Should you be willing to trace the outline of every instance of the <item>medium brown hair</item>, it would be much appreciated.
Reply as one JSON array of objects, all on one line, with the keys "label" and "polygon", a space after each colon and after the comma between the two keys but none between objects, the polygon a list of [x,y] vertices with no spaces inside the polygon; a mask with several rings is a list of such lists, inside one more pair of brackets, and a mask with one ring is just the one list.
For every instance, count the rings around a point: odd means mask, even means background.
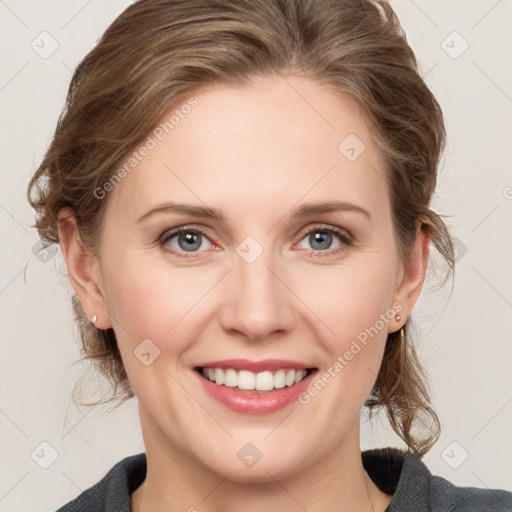
[{"label": "medium brown hair", "polygon": [[[76,68],[51,145],[29,184],[27,198],[37,213],[35,225],[44,244],[58,243],[58,211],[67,205],[74,210],[81,239],[92,252],[97,252],[108,198],[99,201],[93,193],[112,177],[128,152],[139,145],[162,117],[179,99],[211,84],[244,85],[257,76],[303,76],[325,85],[355,104],[366,117],[373,136],[384,157],[391,200],[396,242],[402,258],[407,257],[414,241],[416,220],[421,218],[433,244],[448,265],[448,276],[454,271],[454,257],[451,239],[443,220],[429,207],[436,186],[437,170],[445,145],[445,129],[441,108],[419,73],[418,63],[395,14],[386,0],[141,0],[131,5],[111,24],[97,44]],[[413,451],[422,456],[439,438],[439,421],[431,405],[424,374],[415,352],[408,321],[400,331],[388,335],[381,368],[367,404],[371,411],[384,407],[393,429]],[[95,329],[85,316],[77,297],[73,296],[73,306],[81,337],[83,359],[89,359],[114,387],[110,400],[124,401],[134,396],[124,368],[113,329]],[[415,426],[427,422],[429,429],[416,433]]]}]

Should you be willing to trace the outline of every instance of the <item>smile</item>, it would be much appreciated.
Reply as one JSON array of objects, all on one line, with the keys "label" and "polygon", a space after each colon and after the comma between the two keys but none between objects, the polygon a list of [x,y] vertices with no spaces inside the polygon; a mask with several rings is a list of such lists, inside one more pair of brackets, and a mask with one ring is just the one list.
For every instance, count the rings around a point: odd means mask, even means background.
[{"label": "smile", "polygon": [[203,362],[192,368],[202,388],[210,398],[235,412],[252,415],[262,415],[274,413],[296,402],[299,395],[309,387],[319,369],[302,362],[282,359],[267,359],[257,361],[237,358]]},{"label": "smile", "polygon": [[272,371],[253,372],[248,370],[237,370],[233,368],[221,368],[217,367],[213,368],[198,367],[197,369],[205,379],[219,386],[224,386],[245,391],[259,391],[266,392],[292,386],[299,383],[314,370],[312,369],[303,369],[283,368]]}]

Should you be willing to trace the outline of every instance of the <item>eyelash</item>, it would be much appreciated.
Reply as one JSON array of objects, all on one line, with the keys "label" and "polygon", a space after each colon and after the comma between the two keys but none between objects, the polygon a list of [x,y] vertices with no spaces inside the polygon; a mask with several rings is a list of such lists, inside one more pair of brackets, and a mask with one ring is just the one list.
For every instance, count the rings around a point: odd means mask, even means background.
[{"label": "eyelash", "polygon": [[[325,252],[327,256],[332,256],[342,251],[346,250],[346,247],[350,247],[354,242],[353,238],[346,231],[342,231],[332,227],[324,225],[319,225],[299,233],[299,242],[303,240],[306,236],[316,232],[329,233],[338,237],[342,244],[342,246],[332,250],[318,250],[310,249],[310,253],[320,253],[323,258]],[[177,228],[169,232],[165,232],[160,239],[160,245],[167,251],[179,258],[195,258],[199,257],[197,253],[189,252],[188,254],[169,249],[166,245],[169,240],[177,235],[185,233],[198,233],[200,234],[209,240],[208,234],[200,228],[194,228],[183,226],[184,227]]]}]

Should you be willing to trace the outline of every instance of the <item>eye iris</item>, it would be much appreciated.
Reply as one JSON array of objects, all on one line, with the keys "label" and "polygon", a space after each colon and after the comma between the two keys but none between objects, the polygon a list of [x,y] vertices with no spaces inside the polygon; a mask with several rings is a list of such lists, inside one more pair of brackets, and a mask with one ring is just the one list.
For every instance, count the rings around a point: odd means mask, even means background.
[{"label": "eye iris", "polygon": [[[331,244],[332,240],[332,234],[326,232],[322,232],[318,231],[311,235],[310,236],[310,240],[311,244],[314,249],[328,249]],[[319,243],[322,247],[314,247],[314,243]]]},{"label": "eye iris", "polygon": [[[178,241],[180,248],[186,251],[192,251],[199,248],[201,245],[201,234],[188,232],[180,235]],[[182,242],[187,242],[183,247]]]}]

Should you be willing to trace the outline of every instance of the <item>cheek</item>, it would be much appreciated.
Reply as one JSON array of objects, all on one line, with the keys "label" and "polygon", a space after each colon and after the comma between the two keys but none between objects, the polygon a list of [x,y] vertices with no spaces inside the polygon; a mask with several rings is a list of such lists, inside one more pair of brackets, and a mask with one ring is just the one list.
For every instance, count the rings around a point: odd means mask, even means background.
[{"label": "cheek", "polygon": [[386,335],[386,330],[379,321],[380,315],[387,312],[391,319],[393,315],[390,310],[394,292],[394,276],[392,259],[383,257],[335,267],[331,267],[328,271],[324,268],[318,268],[294,281],[294,291],[310,309],[313,315],[320,319],[324,329],[341,349],[346,342],[357,337],[361,333],[375,325]]},{"label": "cheek", "polygon": [[[167,402],[180,394],[168,392],[176,384],[166,371],[174,373],[173,368],[179,364],[191,341],[198,338],[197,328],[188,320],[200,310],[200,300],[208,291],[207,280],[199,281],[196,286],[191,286],[190,274],[182,276],[163,267],[155,267],[141,261],[137,265],[133,260],[130,264],[120,263],[117,268],[123,268],[123,277],[116,273],[116,269],[112,267],[108,284],[108,305],[122,360],[131,385],[136,395],[145,403],[156,407],[159,402]],[[176,406],[169,410],[177,410]]]},{"label": "cheek", "polygon": [[111,283],[109,297],[109,308],[112,312],[114,327],[116,334],[119,330],[124,336],[128,333],[134,343],[139,337],[150,338],[160,338],[163,332],[170,329],[173,313],[179,314],[178,308],[179,302],[178,298],[173,290],[160,281],[138,271],[128,275],[121,280]]},{"label": "cheek", "polygon": [[315,275],[304,276],[298,283],[297,293],[312,311],[310,325],[317,325],[316,337],[322,343],[324,352],[328,354],[328,362],[319,378],[332,383],[326,385],[326,392],[321,391],[327,403],[343,404],[351,410],[358,411],[371,390],[379,371],[387,336],[387,326],[394,319],[395,311],[392,307],[394,288],[393,258],[382,254],[371,261],[333,268],[327,275],[324,269],[315,269]]},{"label": "cheek", "polygon": [[107,305],[110,312],[115,332],[122,352],[132,351],[145,339],[151,339],[162,352],[180,354],[186,347],[187,343],[196,336],[197,322],[190,322],[194,318],[198,318],[201,314],[202,308],[210,304],[208,293],[218,278],[200,270],[186,269],[170,269],[168,264],[154,264],[147,259],[134,257],[130,258],[126,257],[123,261],[119,260],[108,269],[106,285],[107,291]]}]

